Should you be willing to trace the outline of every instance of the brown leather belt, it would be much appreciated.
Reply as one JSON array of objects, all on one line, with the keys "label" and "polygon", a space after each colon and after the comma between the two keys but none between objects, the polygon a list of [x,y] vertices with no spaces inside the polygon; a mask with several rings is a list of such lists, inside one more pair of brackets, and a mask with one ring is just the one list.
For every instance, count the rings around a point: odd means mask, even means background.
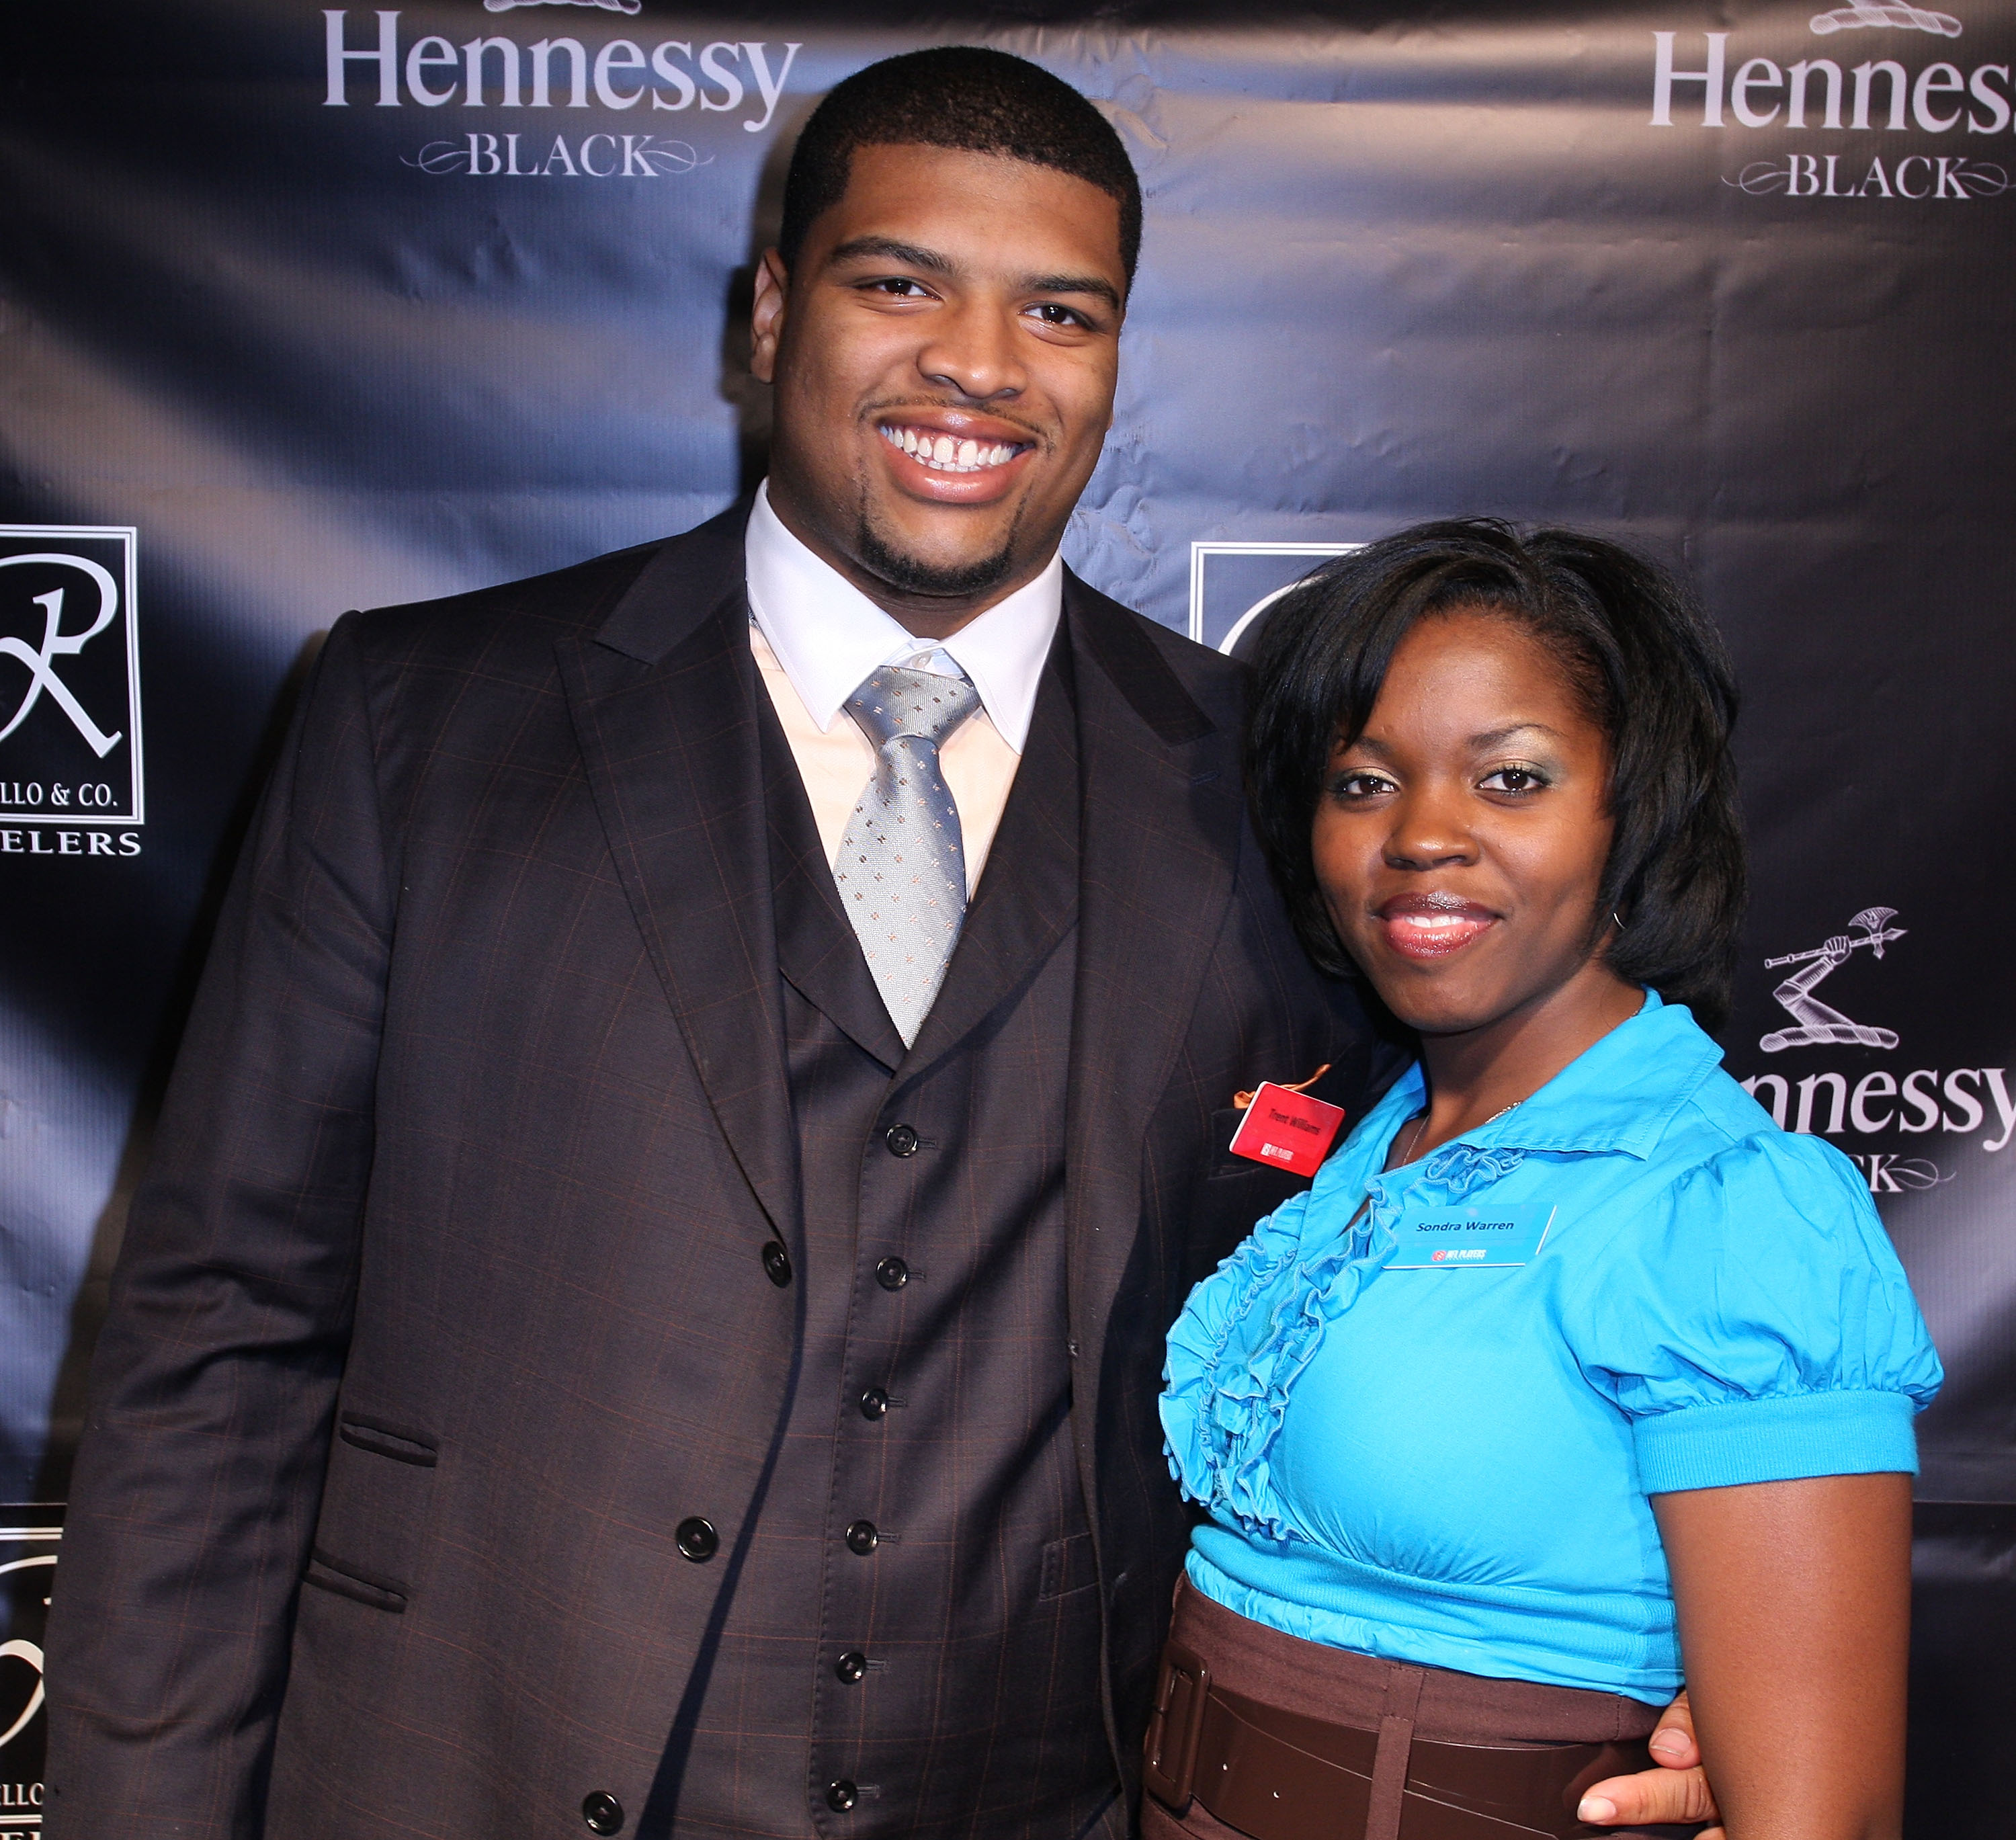
[{"label": "brown leather belt", "polygon": [[1574,1840],[1606,1832],[1578,1822],[1575,1812],[1586,1788],[1603,1778],[1651,1767],[1644,1741],[1508,1747],[1480,1746],[1413,1739],[1413,1716],[1423,1676],[1416,1668],[1395,1669],[1399,1686],[1376,1731],[1291,1713],[1215,1686],[1203,1658],[1172,1640],[1167,1646],[1147,1740],[1144,1779],[1148,1791],[1179,1817],[1194,1796],[1216,1819],[1260,1840]]}]

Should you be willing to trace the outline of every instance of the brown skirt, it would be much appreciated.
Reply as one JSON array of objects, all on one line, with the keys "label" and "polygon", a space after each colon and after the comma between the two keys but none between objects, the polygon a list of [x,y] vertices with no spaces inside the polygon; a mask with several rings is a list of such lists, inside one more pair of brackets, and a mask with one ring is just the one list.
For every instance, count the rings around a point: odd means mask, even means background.
[{"label": "brown skirt", "polygon": [[[1197,1789],[1184,1807],[1170,1807],[1153,1790],[1168,1777],[1151,1766],[1140,1822],[1143,1840],[1245,1840],[1323,1834],[1330,1840],[1427,1840],[1460,1834],[1488,1840],[1541,1831],[1629,1840],[1680,1840],[1700,1831],[1691,1826],[1598,1829],[1572,1822],[1571,1799],[1546,1828],[1451,1805],[1438,1791],[1434,1747],[1449,1745],[1544,1752],[1568,1746],[1614,1746],[1587,1781],[1651,1766],[1643,1742],[1655,1728],[1661,1709],[1626,1697],[1414,1666],[1302,1640],[1237,1615],[1193,1588],[1185,1579],[1178,1585],[1168,1652],[1193,1673],[1207,1668],[1214,1711],[1191,1755],[1175,1760]],[[1296,1798],[1288,1779],[1306,1770],[1297,1751],[1323,1759],[1301,1786],[1305,1808],[1314,1799],[1323,1810],[1315,1823],[1288,1812]],[[1170,1766],[1176,1745],[1158,1719],[1150,1731],[1150,1757]],[[1267,1788],[1269,1764],[1255,1763],[1262,1748],[1283,1768],[1286,1799]],[[1181,1716],[1168,1697],[1169,1661],[1165,1658],[1161,1701]],[[1542,1775],[1551,1759],[1534,1759]],[[1326,1781],[1344,1791],[1332,1799]]]}]

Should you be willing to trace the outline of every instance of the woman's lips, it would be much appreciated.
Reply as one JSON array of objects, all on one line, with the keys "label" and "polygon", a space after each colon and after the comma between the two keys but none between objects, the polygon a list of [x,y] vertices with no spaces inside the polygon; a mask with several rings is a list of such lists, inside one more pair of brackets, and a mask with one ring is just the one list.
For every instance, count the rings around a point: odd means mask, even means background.
[{"label": "woman's lips", "polygon": [[1497,916],[1489,910],[1456,898],[1431,895],[1401,897],[1388,902],[1375,914],[1389,948],[1403,957],[1424,962],[1447,958],[1464,948],[1497,923]]}]

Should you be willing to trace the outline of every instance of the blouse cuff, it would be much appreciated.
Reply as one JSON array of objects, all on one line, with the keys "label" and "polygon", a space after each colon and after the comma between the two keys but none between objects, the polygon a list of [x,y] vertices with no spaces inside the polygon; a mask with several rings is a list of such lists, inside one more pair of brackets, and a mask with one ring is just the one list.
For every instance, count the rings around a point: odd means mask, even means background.
[{"label": "blouse cuff", "polygon": [[1751,1399],[1670,1410],[1636,1419],[1633,1428],[1640,1486],[1647,1495],[1828,1475],[1891,1472],[1917,1474],[1918,1467],[1913,1420],[1917,1406],[1907,1394],[1886,1391],[1844,1390]]}]

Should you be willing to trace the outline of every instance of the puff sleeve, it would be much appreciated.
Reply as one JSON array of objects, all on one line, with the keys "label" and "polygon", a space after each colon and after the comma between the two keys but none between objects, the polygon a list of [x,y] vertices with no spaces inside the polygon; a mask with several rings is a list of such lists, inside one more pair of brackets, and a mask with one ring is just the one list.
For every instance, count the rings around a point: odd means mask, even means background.
[{"label": "puff sleeve", "polygon": [[1613,1253],[1563,1312],[1570,1344],[1586,1378],[1631,1419],[1641,1488],[1647,1494],[1825,1475],[1917,1470],[1913,1418],[1935,1395],[1943,1374],[1906,1280],[1859,1173],[1844,1155],[1819,1140],[1770,1130],[1747,1137],[1684,1171],[1619,1226]]}]

